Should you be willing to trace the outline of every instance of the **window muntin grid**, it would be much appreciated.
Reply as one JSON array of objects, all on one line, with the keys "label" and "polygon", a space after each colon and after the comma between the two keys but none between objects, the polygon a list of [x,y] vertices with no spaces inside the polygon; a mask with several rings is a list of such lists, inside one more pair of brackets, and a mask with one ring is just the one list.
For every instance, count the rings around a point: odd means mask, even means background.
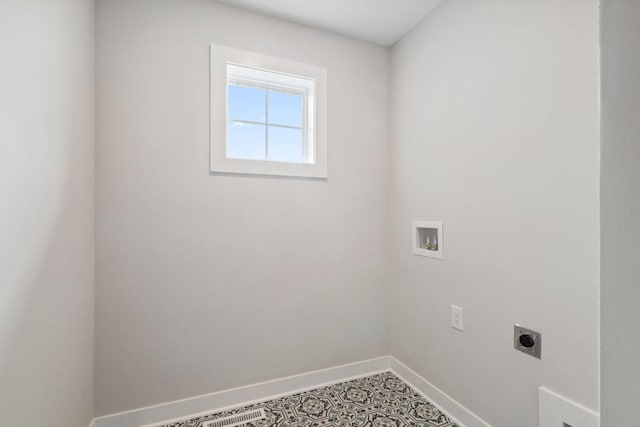
[{"label": "window muntin grid", "polygon": [[[228,101],[227,128],[227,157],[231,158],[296,163],[313,163],[313,156],[310,137],[311,133],[309,129],[309,92],[307,88],[283,84],[281,81],[288,77],[279,73],[262,70],[255,70],[263,78],[249,78],[228,73],[227,80],[227,97]],[[233,87],[246,88],[261,92],[264,104],[264,116],[257,115],[249,108],[247,114],[243,117],[235,111],[230,94]],[[274,102],[269,98],[279,95],[300,97],[297,124],[285,124],[286,120],[273,119],[270,114]],[[239,136],[238,127],[245,127],[253,130],[244,134],[246,149],[244,153],[239,154],[231,139]],[[284,150],[280,150],[272,137],[280,135],[280,141],[296,139],[300,142],[294,147],[286,148],[286,142]],[[278,83],[268,82],[269,73],[277,76]],[[262,133],[263,137],[260,141],[256,140],[258,133]],[[257,149],[258,145],[263,146],[261,154]],[[292,81],[301,79],[291,76]]]}]

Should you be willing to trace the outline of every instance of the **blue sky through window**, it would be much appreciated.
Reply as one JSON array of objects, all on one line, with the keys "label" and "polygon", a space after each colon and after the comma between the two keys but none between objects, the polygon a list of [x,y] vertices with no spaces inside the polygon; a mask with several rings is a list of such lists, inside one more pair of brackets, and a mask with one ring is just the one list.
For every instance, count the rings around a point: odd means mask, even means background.
[{"label": "blue sky through window", "polygon": [[300,94],[280,92],[263,88],[239,86],[234,84],[228,84],[228,104],[227,157],[299,163],[304,162],[303,137],[303,96]]},{"label": "blue sky through window", "polygon": [[270,124],[275,124],[291,126],[302,128],[303,126],[303,113],[302,96],[298,94],[284,93],[280,92],[268,91],[269,109],[269,120]]},{"label": "blue sky through window", "polygon": [[245,87],[234,85],[228,85],[228,112],[230,120],[241,120],[265,123],[266,119],[266,90],[262,89]]}]

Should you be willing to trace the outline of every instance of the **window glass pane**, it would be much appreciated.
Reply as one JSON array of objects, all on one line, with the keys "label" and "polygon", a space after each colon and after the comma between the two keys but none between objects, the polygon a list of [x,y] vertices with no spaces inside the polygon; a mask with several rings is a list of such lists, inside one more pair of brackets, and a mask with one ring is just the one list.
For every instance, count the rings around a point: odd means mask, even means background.
[{"label": "window glass pane", "polygon": [[254,159],[265,160],[265,148],[266,142],[265,125],[259,125],[230,121],[228,125],[227,134],[227,158],[233,158]]},{"label": "window glass pane", "polygon": [[262,89],[245,87],[229,84],[228,87],[228,117],[232,120],[240,120],[260,122],[264,123],[266,120],[266,90]]},{"label": "window glass pane", "polygon": [[296,129],[285,128],[274,126],[269,126],[268,160],[297,163],[303,163],[303,137],[302,130]]},{"label": "window glass pane", "polygon": [[289,126],[302,127],[303,123],[303,96],[300,95],[270,91],[268,93],[269,101],[269,123]]}]

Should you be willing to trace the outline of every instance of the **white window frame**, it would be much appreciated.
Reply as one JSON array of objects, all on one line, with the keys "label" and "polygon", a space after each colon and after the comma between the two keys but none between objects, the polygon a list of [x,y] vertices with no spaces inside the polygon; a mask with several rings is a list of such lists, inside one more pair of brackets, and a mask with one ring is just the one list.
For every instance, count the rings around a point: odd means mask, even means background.
[{"label": "white window frame", "polygon": [[[211,44],[211,96],[210,100],[211,112],[210,170],[214,173],[231,173],[316,178],[327,178],[327,111],[326,92],[327,72],[324,68],[219,45]],[[299,90],[303,80],[314,83],[313,91],[308,91],[306,95],[305,110],[303,115],[304,127],[310,135],[304,135],[304,141],[307,148],[303,148],[307,163],[294,163],[266,160],[231,158],[227,156],[228,97],[227,87],[229,80],[233,83],[237,81],[256,82],[263,87],[286,88],[287,79],[295,79],[294,90]],[[283,83],[259,82],[259,71],[269,71],[283,76]],[[246,71],[246,75],[238,75],[238,68],[234,67],[234,73],[228,74],[228,65],[235,65],[241,67]],[[258,72],[255,77],[251,75],[252,68]]]}]

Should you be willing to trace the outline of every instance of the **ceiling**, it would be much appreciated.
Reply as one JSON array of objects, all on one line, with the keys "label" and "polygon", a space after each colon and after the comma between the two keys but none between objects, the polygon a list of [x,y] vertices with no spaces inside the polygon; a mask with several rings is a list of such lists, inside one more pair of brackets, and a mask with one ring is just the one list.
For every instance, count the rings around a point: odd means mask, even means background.
[{"label": "ceiling", "polygon": [[430,12],[438,6],[443,0],[215,0],[221,3],[298,23],[323,30],[341,34],[385,46],[391,46],[423,19]]}]

